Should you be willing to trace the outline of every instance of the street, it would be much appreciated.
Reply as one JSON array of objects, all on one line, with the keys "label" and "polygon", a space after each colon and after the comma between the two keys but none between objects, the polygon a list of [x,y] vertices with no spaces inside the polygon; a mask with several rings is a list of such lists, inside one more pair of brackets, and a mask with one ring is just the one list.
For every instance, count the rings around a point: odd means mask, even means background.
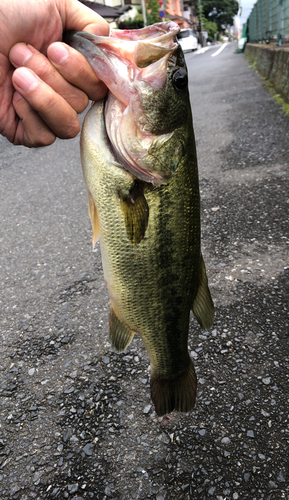
[{"label": "street", "polygon": [[186,54],[199,165],[202,227],[202,248],[215,309],[214,325],[210,331],[203,331],[191,316],[189,347],[199,381],[196,408],[188,414],[175,413],[157,419],[150,397],[148,356],[138,335],[124,354],[113,352],[108,339],[108,295],[103,277],[99,245],[92,252],[86,193],[80,164],[79,137],[69,141],[56,141],[51,147],[32,150],[13,146],[0,136],[0,199],[1,231],[0,274],[2,283],[0,301],[0,498],[4,500],[57,499],[118,499],[272,500],[289,499],[289,358],[288,341],[289,325],[288,192],[289,118],[275,101],[262,80],[241,54],[235,54],[236,45],[228,42],[216,56],[219,46]]}]

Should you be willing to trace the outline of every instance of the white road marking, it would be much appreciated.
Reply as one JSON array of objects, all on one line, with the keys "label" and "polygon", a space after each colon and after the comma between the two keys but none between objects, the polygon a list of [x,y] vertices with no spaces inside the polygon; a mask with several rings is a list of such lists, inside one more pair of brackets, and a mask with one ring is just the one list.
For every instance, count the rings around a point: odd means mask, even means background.
[{"label": "white road marking", "polygon": [[211,48],[210,45],[209,47],[205,47],[197,50],[195,53],[196,55],[204,53]]},{"label": "white road marking", "polygon": [[212,57],[217,56],[220,52],[221,54],[221,52],[227,45],[227,43],[224,43],[216,52],[211,55]]}]

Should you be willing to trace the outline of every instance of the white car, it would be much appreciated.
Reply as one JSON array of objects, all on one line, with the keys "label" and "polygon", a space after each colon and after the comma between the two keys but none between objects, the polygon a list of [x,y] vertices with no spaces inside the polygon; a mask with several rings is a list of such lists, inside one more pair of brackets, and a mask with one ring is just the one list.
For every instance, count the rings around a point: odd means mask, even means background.
[{"label": "white car", "polygon": [[178,40],[179,43],[183,51],[193,51],[198,49],[198,41],[197,37],[191,29],[187,28],[188,29],[181,29],[177,36]]}]

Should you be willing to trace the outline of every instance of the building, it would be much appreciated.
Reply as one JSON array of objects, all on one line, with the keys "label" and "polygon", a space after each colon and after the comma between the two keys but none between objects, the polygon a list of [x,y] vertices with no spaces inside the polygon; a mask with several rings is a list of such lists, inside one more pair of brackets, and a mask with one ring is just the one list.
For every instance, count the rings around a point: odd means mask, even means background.
[{"label": "building", "polygon": [[[107,20],[113,27],[121,15],[121,21],[125,21],[126,17],[134,18],[141,6],[141,0],[99,0],[96,2],[92,0],[79,0],[85,5],[91,8]],[[164,0],[164,9],[166,13],[165,19],[171,20],[177,23],[181,29],[184,28],[190,28],[195,32],[197,32],[198,24],[198,19],[196,9],[196,2],[191,0]]]},{"label": "building", "polygon": [[197,15],[197,9],[196,2],[195,2],[191,0],[184,0],[184,17],[186,17],[187,18],[189,23],[189,27],[196,33],[198,29],[198,23],[199,23]]},{"label": "building", "polygon": [[107,21],[112,27],[117,27],[115,22],[119,17],[123,15],[123,11],[121,9],[122,5],[120,4],[120,0],[99,0],[97,3],[92,0],[80,0],[84,5],[90,8],[97,13]]},{"label": "building", "polygon": [[190,28],[196,32],[198,25],[198,20],[196,10],[196,3],[191,0],[166,0],[165,3],[166,18],[167,18],[177,23],[181,29],[186,28]]}]

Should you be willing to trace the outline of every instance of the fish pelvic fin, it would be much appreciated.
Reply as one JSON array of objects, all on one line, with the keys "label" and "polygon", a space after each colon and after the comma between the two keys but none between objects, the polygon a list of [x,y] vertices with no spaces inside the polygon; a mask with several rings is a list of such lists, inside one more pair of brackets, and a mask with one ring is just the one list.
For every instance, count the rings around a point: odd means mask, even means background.
[{"label": "fish pelvic fin", "polygon": [[203,329],[207,329],[211,327],[213,322],[214,310],[214,306],[209,289],[208,285],[208,281],[204,261],[201,254],[201,259],[198,280],[198,286],[197,293],[194,299],[192,307],[192,311],[195,317]]},{"label": "fish pelvic fin", "polygon": [[149,213],[149,209],[141,184],[135,181],[132,186],[128,194],[119,193],[120,200],[128,238],[133,245],[139,244],[144,237],[148,225]]},{"label": "fish pelvic fin", "polygon": [[121,320],[120,320],[111,305],[110,310],[110,316],[109,320],[110,330],[110,340],[113,347],[119,352],[123,352],[132,340],[135,332],[133,331]]},{"label": "fish pelvic fin", "polygon": [[99,238],[99,224],[97,210],[92,196],[90,192],[88,192],[88,202],[89,214],[91,221],[92,227],[92,231],[93,235],[92,236],[92,246],[94,250],[94,248],[96,243]]},{"label": "fish pelvic fin", "polygon": [[162,378],[156,377],[152,371],[152,374],[150,383],[151,389],[151,398],[154,404],[157,415],[160,416],[170,413],[174,410],[182,412],[187,412],[193,409],[196,400],[197,380],[193,364],[191,358],[187,369],[179,373],[176,377],[171,379]]}]

